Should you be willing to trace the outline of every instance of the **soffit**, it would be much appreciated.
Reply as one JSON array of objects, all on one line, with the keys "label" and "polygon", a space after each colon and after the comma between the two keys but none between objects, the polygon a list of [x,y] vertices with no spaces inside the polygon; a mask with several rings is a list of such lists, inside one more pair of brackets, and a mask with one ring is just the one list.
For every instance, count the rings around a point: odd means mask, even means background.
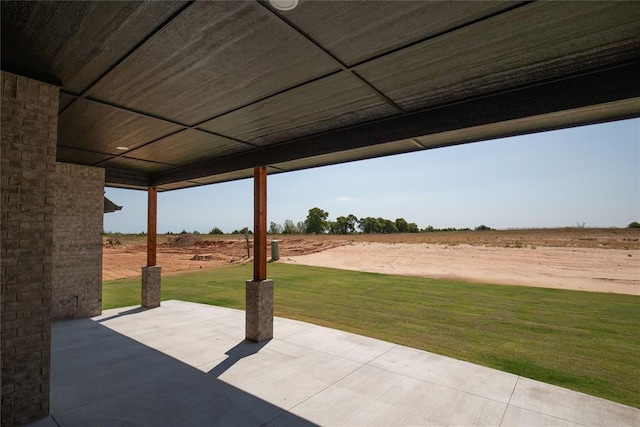
[{"label": "soffit", "polygon": [[277,12],[265,2],[250,1],[234,2],[2,2],[2,69],[61,85],[57,160],[106,168],[107,184],[138,189],[154,184],[162,191],[250,177],[254,166],[268,165],[273,173],[518,134],[639,116],[640,2],[332,2],[300,0],[298,7],[290,12]]}]

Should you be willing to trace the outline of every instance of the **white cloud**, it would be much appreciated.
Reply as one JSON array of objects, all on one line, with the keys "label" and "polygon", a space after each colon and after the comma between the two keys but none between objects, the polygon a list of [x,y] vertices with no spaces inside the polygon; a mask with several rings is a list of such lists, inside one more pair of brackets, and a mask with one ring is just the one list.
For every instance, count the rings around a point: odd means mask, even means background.
[{"label": "white cloud", "polygon": [[342,202],[346,202],[354,200],[353,198],[347,196],[344,196],[334,199],[334,201]]}]

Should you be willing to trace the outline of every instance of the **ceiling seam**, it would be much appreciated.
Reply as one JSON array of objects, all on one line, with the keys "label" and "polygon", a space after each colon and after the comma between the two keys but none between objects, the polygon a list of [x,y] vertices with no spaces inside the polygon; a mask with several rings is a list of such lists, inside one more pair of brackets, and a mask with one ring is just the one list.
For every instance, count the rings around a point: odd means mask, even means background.
[{"label": "ceiling seam", "polygon": [[[253,148],[259,147],[259,145],[222,134],[197,127],[199,125],[188,125],[149,113],[147,113],[127,107],[126,107],[106,101],[91,97],[85,97],[84,100],[90,102],[109,107],[124,111],[146,118],[152,119],[183,128],[182,130],[186,130],[191,129],[200,131],[209,134],[221,137],[243,144],[251,146]],[[69,94],[72,96],[77,97],[77,95]],[[63,93],[68,94],[66,91],[62,91]],[[152,141],[156,143],[156,140]]]},{"label": "ceiling seam", "polygon": [[[115,155],[109,154],[114,157],[107,159],[103,160],[100,162],[96,163],[96,165],[116,158],[128,158],[134,160],[138,160],[150,162],[176,167],[183,167],[180,165],[170,164],[161,162],[157,162],[134,157],[130,157],[130,154],[138,150],[149,146],[164,139],[186,131],[191,128],[185,128],[168,134],[143,144],[130,150],[125,151],[122,153]],[[218,134],[210,132],[205,132],[218,136],[223,136]],[[248,144],[255,148],[260,148],[260,146],[256,146],[252,144]],[[236,142],[242,142],[241,140]]]},{"label": "ceiling seam", "polygon": [[77,99],[84,99],[89,91],[99,82],[118,66],[134,53],[151,38],[159,32],[195,2],[195,0],[189,0],[160,24],[154,28],[118,60],[114,63],[96,79],[91,83],[78,95],[76,99],[59,112],[60,115],[73,104],[74,104]]},{"label": "ceiling seam", "polygon": [[140,116],[153,119],[184,128],[190,128],[189,126],[179,122],[159,116],[150,113],[146,113],[129,107],[127,107],[107,101],[92,97],[84,97],[83,100],[94,103],[124,111]]},{"label": "ceiling seam", "polygon": [[58,148],[68,149],[71,150],[80,151],[86,153],[96,154],[97,155],[107,156],[110,158],[102,160],[98,162],[91,163],[90,166],[94,166],[104,161],[110,160],[111,159],[116,156],[112,154],[98,151],[83,149],[75,147],[63,145],[58,145]]},{"label": "ceiling seam", "polygon": [[274,11],[266,4],[264,0],[256,0],[263,7],[282,24],[316,47],[320,51],[333,62],[343,71],[350,75],[360,82],[363,86],[367,88],[386,103],[400,113],[407,113],[404,109],[369,82],[360,76],[353,70],[320,44],[308,34],[292,22],[285,17]]},{"label": "ceiling seam", "polygon": [[154,139],[139,146],[134,148],[115,155],[111,154],[113,157],[106,159],[95,164],[95,165],[99,165],[101,163],[121,157],[125,156],[130,153],[159,141],[163,139],[177,134],[185,131],[188,129],[182,129]]},{"label": "ceiling seam", "polygon": [[350,69],[354,69],[358,67],[384,57],[412,47],[442,36],[459,30],[509,12],[536,2],[537,0],[528,0],[513,5],[509,7],[472,20],[451,28],[447,29],[412,42],[389,50],[355,63],[349,66]]},{"label": "ceiling seam", "polygon": [[243,109],[257,104],[303,86],[314,83],[342,72],[342,70],[337,70],[315,78],[302,82],[282,90],[278,91],[237,107],[234,107],[230,109],[194,124],[193,127],[200,129],[199,127],[207,122],[211,121]]}]

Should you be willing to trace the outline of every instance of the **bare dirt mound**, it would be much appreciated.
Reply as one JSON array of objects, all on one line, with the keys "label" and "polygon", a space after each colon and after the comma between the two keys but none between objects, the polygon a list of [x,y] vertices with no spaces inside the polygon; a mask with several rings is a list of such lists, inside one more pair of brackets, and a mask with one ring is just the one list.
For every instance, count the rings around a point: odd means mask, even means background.
[{"label": "bare dirt mound", "polygon": [[[248,249],[245,238],[212,240],[204,240],[198,235],[180,235],[176,237],[172,237],[157,246],[157,264],[161,266],[163,273],[167,273],[207,268],[233,264],[244,264],[252,261],[253,249],[253,240],[249,241]],[[105,244],[103,251],[103,280],[112,280],[126,278],[141,277],[141,267],[146,264],[146,244],[125,244],[117,246]],[[349,244],[348,241],[320,240],[312,240],[301,238],[283,239],[278,241],[280,257],[310,254]],[[271,245],[268,241],[267,250],[267,256],[271,259]]]},{"label": "bare dirt mound", "polygon": [[171,238],[164,244],[171,247],[175,247],[184,248],[193,246],[200,242],[201,242],[202,238],[196,235],[190,234],[183,234],[176,237]]}]

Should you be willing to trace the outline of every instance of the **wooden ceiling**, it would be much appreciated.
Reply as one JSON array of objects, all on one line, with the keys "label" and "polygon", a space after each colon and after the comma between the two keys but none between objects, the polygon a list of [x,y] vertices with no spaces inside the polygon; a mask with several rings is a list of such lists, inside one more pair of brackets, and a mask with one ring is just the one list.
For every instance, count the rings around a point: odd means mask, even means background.
[{"label": "wooden ceiling", "polygon": [[640,116],[640,2],[366,1],[301,1],[293,11],[277,11],[267,1],[128,2],[20,2],[2,1],[2,69],[61,85],[57,159],[62,161],[106,168],[107,185],[131,188],[157,187],[162,191],[250,177],[254,166],[267,165],[273,173],[520,134]]}]

